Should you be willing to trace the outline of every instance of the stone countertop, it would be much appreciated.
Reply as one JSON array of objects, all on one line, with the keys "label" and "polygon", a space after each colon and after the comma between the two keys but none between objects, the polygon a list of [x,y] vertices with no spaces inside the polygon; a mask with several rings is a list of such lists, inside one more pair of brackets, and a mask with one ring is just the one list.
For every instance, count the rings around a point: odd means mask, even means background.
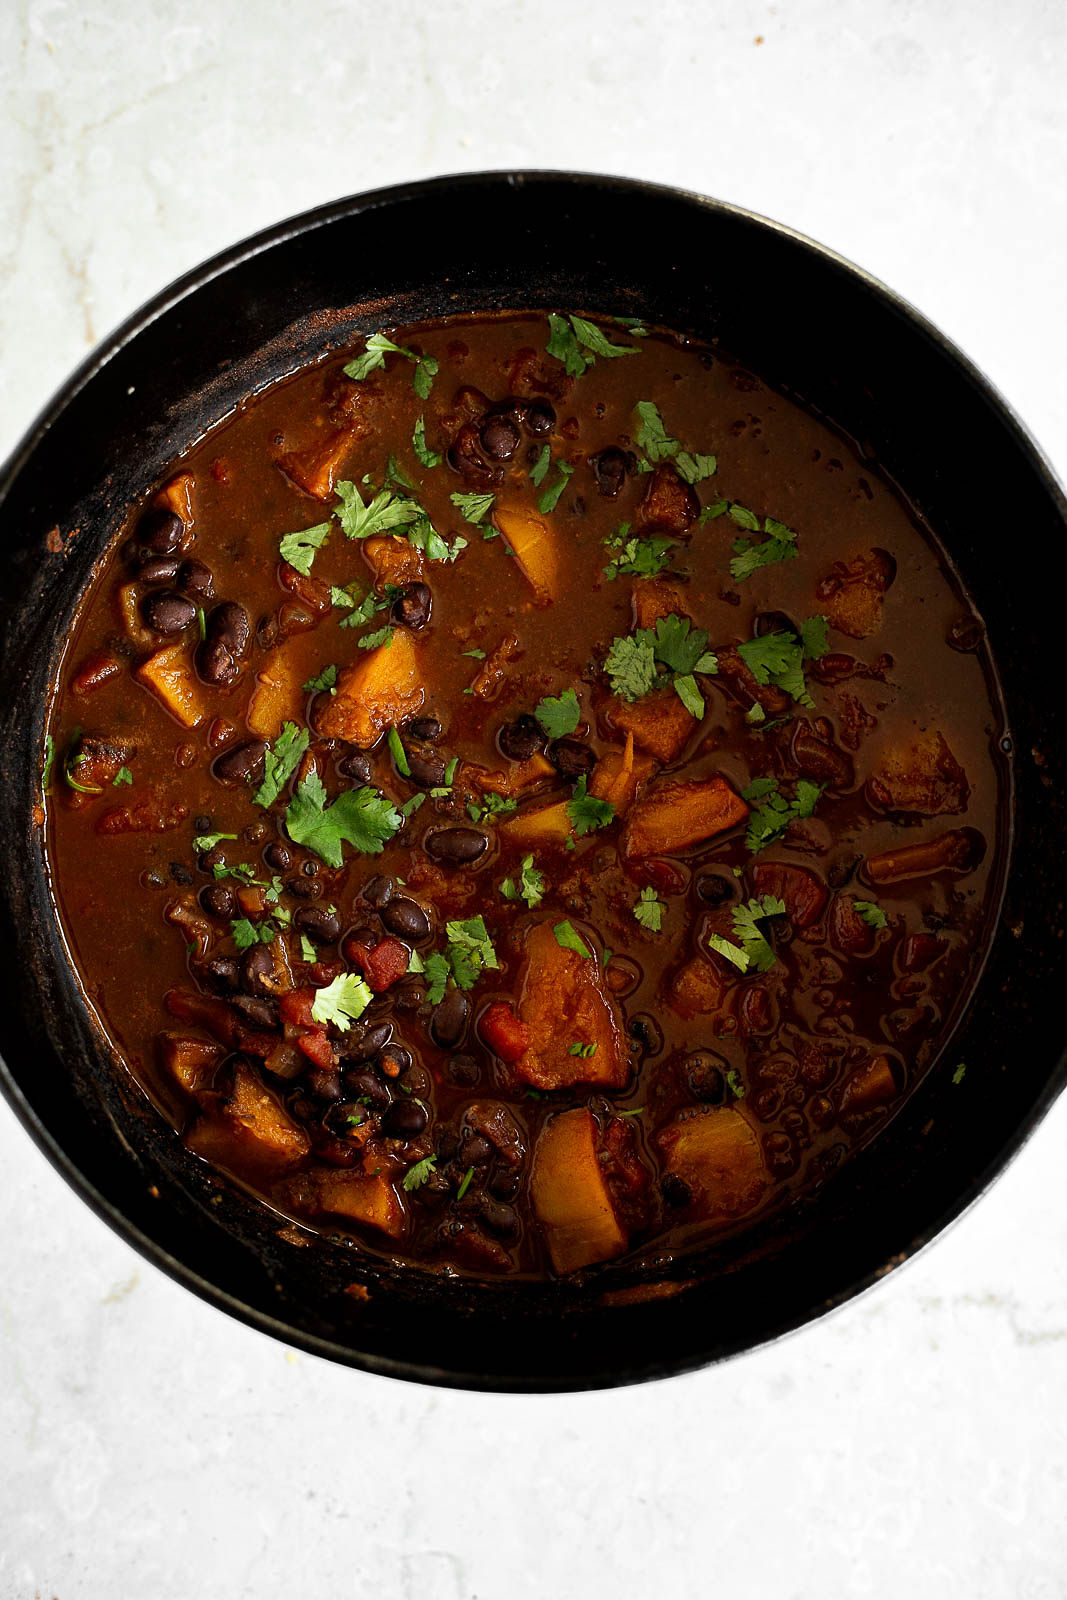
[{"label": "stone countertop", "polygon": [[[1062,1152],[1067,1106],[1059,1105],[990,1196],[921,1258],[828,1320],[725,1367],[639,1389],[576,1397],[504,1398],[422,1389],[335,1368],[237,1325],[145,1264],[77,1199],[0,1107],[0,1600],[258,1600],[297,1593],[406,1600],[544,1600],[544,1596],[820,1600],[824,1596],[1054,1600],[1067,1594],[1067,1234]],[[1067,10],[1044,1],[780,0],[778,4],[608,3],[329,0],[313,9],[267,0],[11,1],[0,16],[0,455],[98,338],[161,285],[243,234],[346,192],[444,171],[505,166],[577,167],[660,179],[744,204],[801,228],[863,264],[919,306],[985,368],[1063,471],[1067,469],[1067,320],[1064,316]]]}]

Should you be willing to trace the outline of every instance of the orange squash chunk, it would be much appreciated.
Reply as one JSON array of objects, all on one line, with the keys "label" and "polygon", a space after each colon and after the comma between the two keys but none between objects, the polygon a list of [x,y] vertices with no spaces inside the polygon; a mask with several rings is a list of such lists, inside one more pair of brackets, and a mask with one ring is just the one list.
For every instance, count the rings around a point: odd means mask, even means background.
[{"label": "orange squash chunk", "polygon": [[624,852],[630,857],[671,854],[734,827],[748,815],[749,808],[724,779],[718,776],[708,780],[684,782],[661,781],[646,791],[636,803],[627,826]]},{"label": "orange squash chunk", "polygon": [[310,1151],[310,1139],[248,1067],[241,1063],[235,1067],[232,1091],[227,1095],[209,1098],[215,1105],[206,1109],[187,1139],[190,1148],[209,1161],[240,1171],[243,1167],[284,1169],[304,1156]]},{"label": "orange squash chunk", "polygon": [[680,585],[664,577],[649,577],[636,580],[633,585],[632,595],[634,626],[639,629],[654,629],[658,621],[670,614],[686,616],[685,595]]},{"label": "orange squash chunk", "polygon": [[400,724],[418,712],[425,699],[417,650],[407,630],[397,629],[389,642],[366,652],[359,652],[360,658],[344,667],[339,674],[336,686],[337,693],[317,716],[318,729],[323,736],[339,738],[365,748],[370,747],[389,726]]},{"label": "orange squash chunk", "polygon": [[640,786],[653,772],[656,763],[647,756],[635,755],[633,733],[627,735],[626,744],[622,750],[607,751],[597,762],[588,786],[588,792],[595,797],[606,801],[613,806],[617,815],[623,814],[631,805]]},{"label": "orange squash chunk", "polygon": [[681,1119],[665,1128],[657,1138],[668,1170],[684,1182],[692,1195],[692,1213],[702,1219],[726,1222],[735,1219],[757,1206],[770,1184],[758,1136],[746,1117],[736,1109],[724,1108]]},{"label": "orange squash chunk", "polygon": [[256,677],[255,684],[249,703],[246,720],[250,731],[261,738],[272,739],[279,733],[285,721],[302,722],[306,698],[302,686],[303,673],[286,647],[282,646],[274,651]]},{"label": "orange squash chunk", "polygon": [[488,770],[481,768],[468,767],[459,774],[465,785],[468,781],[481,792],[490,791],[508,796],[518,796],[526,789],[556,776],[555,769],[545,756],[536,754],[522,762],[509,762],[505,770]]},{"label": "orange squash chunk", "polygon": [[424,575],[425,565],[423,552],[411,544],[405,537],[387,534],[372,537],[362,542],[362,553],[374,572],[374,588],[380,592],[388,584],[400,587],[412,582],[421,581]]},{"label": "orange squash chunk", "polygon": [[185,727],[195,727],[205,715],[201,687],[195,673],[189,651],[183,643],[175,643],[158,651],[137,667],[135,677],[154,693],[166,709]]},{"label": "orange squash chunk", "polygon": [[225,1054],[223,1047],[216,1042],[171,1032],[164,1032],[158,1036],[157,1049],[160,1067],[184,1091],[192,1094],[205,1085],[215,1067]]},{"label": "orange squash chunk", "polygon": [[670,688],[656,691],[633,703],[614,698],[609,704],[608,719],[613,727],[624,734],[633,736],[635,743],[661,763],[669,763],[679,756],[697,725],[697,721],[686,708],[674,690]]},{"label": "orange squash chunk", "polygon": [[867,801],[877,809],[929,815],[957,814],[965,810],[970,792],[964,770],[956,759],[940,731],[931,729],[919,734],[909,743],[890,744],[880,752],[865,787]]},{"label": "orange squash chunk", "polygon": [[[536,925],[528,936],[517,1013],[528,1031],[530,1044],[514,1065],[516,1075],[536,1088],[550,1090],[581,1083],[593,1083],[618,1088],[625,1085],[631,1071],[615,1007],[602,984],[595,954],[585,957],[558,944],[550,921]],[[592,1056],[570,1055],[571,1043],[595,1044]]]},{"label": "orange squash chunk", "polygon": [[331,496],[336,475],[344,459],[351,449],[356,435],[351,429],[346,428],[332,433],[324,440],[302,450],[287,453],[277,457],[277,465],[290,481],[313,497],[325,501]]},{"label": "orange squash chunk", "polygon": [[900,1091],[887,1056],[882,1054],[872,1058],[851,1073],[843,1086],[839,1108],[842,1115],[868,1112],[896,1098]]},{"label": "orange squash chunk", "polygon": [[153,505],[170,511],[179,517],[188,531],[193,522],[192,495],[195,484],[194,474],[186,472],[178,473],[166,483],[153,500]]},{"label": "orange squash chunk", "polygon": [[687,961],[673,976],[667,995],[675,1010],[688,1017],[717,1015],[725,1009],[733,984],[709,961],[698,955]]},{"label": "orange squash chunk", "polygon": [[533,848],[565,845],[572,836],[573,830],[566,802],[559,802],[550,805],[526,809],[509,818],[499,830],[521,844]]},{"label": "orange squash chunk", "polygon": [[533,510],[496,506],[493,512],[493,520],[512,551],[525,577],[530,584],[539,603],[548,604],[558,596],[560,581],[560,559],[557,539],[548,524]]},{"label": "orange squash chunk", "polygon": [[881,549],[872,549],[848,562],[837,561],[815,589],[818,608],[833,628],[853,638],[860,639],[868,637],[881,627],[884,596],[894,579],[897,568],[892,557]]},{"label": "orange squash chunk", "polygon": [[403,1237],[406,1219],[404,1207],[393,1185],[382,1175],[374,1175],[352,1170],[319,1173],[315,1180],[315,1197],[320,1211],[380,1232],[392,1238]]},{"label": "orange squash chunk", "polygon": [[530,1184],[532,1204],[541,1225],[555,1272],[565,1274],[618,1255],[626,1249],[627,1239],[619,1223],[598,1157],[596,1120],[586,1108],[559,1113],[546,1123],[535,1149]]}]

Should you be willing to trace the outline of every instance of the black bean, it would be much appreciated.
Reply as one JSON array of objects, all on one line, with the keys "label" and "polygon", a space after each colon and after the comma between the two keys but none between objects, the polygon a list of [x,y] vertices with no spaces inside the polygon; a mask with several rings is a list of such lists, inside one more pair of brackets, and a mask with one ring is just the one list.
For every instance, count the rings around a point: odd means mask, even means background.
[{"label": "black bean", "polygon": [[257,820],[245,826],[241,831],[241,839],[245,842],[252,845],[259,845],[268,835],[270,830],[266,822],[262,820]]},{"label": "black bean", "polygon": [[274,614],[261,618],[257,623],[255,635],[258,646],[265,651],[272,649],[277,641],[279,629],[278,619]]},{"label": "black bean", "polygon": [[394,1101],[383,1121],[383,1130],[386,1135],[393,1138],[408,1139],[419,1135],[427,1126],[429,1119],[427,1109],[417,1100],[404,1096]]},{"label": "black bean", "polygon": [[265,756],[267,746],[263,740],[253,740],[225,751],[216,757],[212,765],[212,772],[215,777],[225,782],[242,783],[259,783],[263,777]]},{"label": "black bean", "polygon": [[627,475],[628,465],[626,454],[616,447],[609,447],[594,457],[592,463],[600,495],[611,498],[616,497],[622,488]]},{"label": "black bean", "polygon": [[535,434],[542,434],[551,431],[556,421],[556,414],[552,406],[546,400],[534,400],[527,408],[524,420],[527,428]]},{"label": "black bean", "polygon": [[526,761],[545,747],[546,736],[536,718],[526,712],[500,727],[497,736],[498,747],[506,758],[517,761]]},{"label": "black bean", "polygon": [[692,1197],[691,1191],[685,1181],[675,1174],[667,1173],[661,1178],[659,1186],[665,1204],[672,1208],[679,1209],[690,1204]]},{"label": "black bean", "polygon": [[449,1163],[458,1155],[460,1148],[460,1138],[452,1129],[446,1129],[440,1131],[437,1136],[436,1153],[439,1164],[443,1165]]},{"label": "black bean", "polygon": [[309,859],[303,862],[300,869],[301,873],[307,878],[316,878],[320,871],[319,862]]},{"label": "black bean", "polygon": [[440,1048],[450,1049],[460,1043],[465,1032],[470,1014],[470,1003],[466,995],[460,989],[451,989],[434,1008],[430,1020],[430,1036]]},{"label": "black bean", "polygon": [[216,882],[204,886],[199,892],[199,902],[203,909],[211,916],[224,920],[230,920],[237,915],[236,897],[231,886],[223,882]]},{"label": "black bean", "polygon": [[[375,1065],[391,1080],[404,1075],[411,1069],[413,1062],[412,1053],[405,1047],[395,1042],[389,1042],[379,1051]],[[424,1086],[428,1091],[429,1087],[428,1082]]]},{"label": "black bean", "polygon": [[734,898],[735,888],[731,880],[720,874],[712,871],[707,871],[698,875],[695,881],[696,892],[700,900],[712,906],[721,906]]},{"label": "black bean", "polygon": [[172,879],[181,886],[190,886],[194,881],[193,873],[182,863],[178,862],[171,862],[169,868]]},{"label": "black bean", "polygon": [[435,753],[422,753],[408,749],[407,760],[412,781],[424,788],[444,787],[446,774],[446,765],[442,758]]},{"label": "black bean", "polygon": [[332,1101],[341,1100],[343,1093],[340,1072],[327,1070],[313,1065],[306,1072],[306,1080],[309,1090],[316,1098]]},{"label": "black bean", "polygon": [[144,514],[138,523],[136,537],[139,544],[145,551],[159,555],[169,555],[179,548],[184,537],[185,529],[182,519],[173,512],[160,507],[151,509]]},{"label": "black bean", "polygon": [[518,1219],[516,1213],[512,1207],[488,1196],[482,1196],[478,1203],[478,1214],[483,1225],[496,1235],[503,1237],[513,1236],[518,1230]]},{"label": "black bean", "polygon": [[394,894],[394,884],[392,879],[381,875],[376,875],[365,884],[362,891],[363,897],[367,904],[376,909],[380,910],[388,904]]},{"label": "black bean", "polygon": [[382,911],[382,922],[389,932],[411,941],[416,941],[426,938],[430,931],[430,923],[426,913],[415,901],[404,896],[399,896],[391,899]]},{"label": "black bean", "polygon": [[212,872],[215,866],[225,864],[225,854],[217,844],[212,849],[201,854],[198,858],[198,867],[205,872]]},{"label": "black bean", "polygon": [[364,1024],[349,1031],[342,1040],[340,1048],[345,1059],[358,1063],[368,1061],[375,1057],[390,1040],[392,1033],[392,1024],[388,1022],[370,1024]]},{"label": "black bean", "polygon": [[477,1166],[486,1163],[493,1155],[493,1148],[489,1141],[481,1134],[470,1133],[469,1129],[464,1129],[465,1137],[459,1154],[458,1159],[464,1166]]},{"label": "black bean", "polygon": [[212,987],[222,992],[236,989],[239,979],[238,963],[230,957],[215,956],[205,962],[202,969],[203,975]]},{"label": "black bean", "polygon": [[345,1081],[348,1091],[354,1099],[366,1101],[372,1111],[386,1111],[392,1102],[392,1094],[387,1084],[372,1071],[350,1072],[345,1073]]},{"label": "black bean", "polygon": [[753,634],[758,637],[777,632],[789,632],[795,635],[797,631],[792,620],[786,614],[779,612],[764,612],[756,615],[753,626]]},{"label": "black bean", "polygon": [[192,558],[182,563],[178,576],[179,587],[184,591],[203,599],[214,598],[214,580],[210,569],[200,560]]},{"label": "black bean", "polygon": [[465,826],[456,826],[433,830],[427,834],[424,840],[424,847],[434,859],[445,865],[462,865],[472,863],[481,857],[489,847],[489,836],[482,830]]},{"label": "black bean", "polygon": [[591,772],[596,760],[595,754],[590,746],[576,739],[568,737],[556,740],[548,748],[548,757],[563,778],[576,779]]},{"label": "black bean", "polygon": [[431,714],[413,718],[405,726],[404,732],[418,742],[434,743],[440,738],[442,731],[442,724],[436,716]]},{"label": "black bean", "polygon": [[322,894],[322,885],[316,881],[308,879],[297,873],[284,880],[284,886],[289,893],[305,901],[318,900]]},{"label": "black bean", "polygon": [[497,1198],[503,1200],[512,1200],[517,1195],[521,1181],[521,1175],[518,1169],[508,1166],[497,1166],[493,1171],[488,1179],[487,1186],[489,1192]]},{"label": "black bean", "polygon": [[197,671],[202,679],[211,685],[228,686],[235,678],[249,641],[250,631],[247,613],[242,606],[234,602],[224,602],[214,608],[207,620],[206,637],[198,648],[195,661]]},{"label": "black bean", "polygon": [[458,1087],[471,1087],[477,1084],[481,1075],[478,1061],[473,1055],[457,1052],[450,1055],[446,1069],[450,1081]]},{"label": "black bean", "polygon": [[210,831],[211,823],[211,818],[209,814],[198,814],[194,819],[194,827],[195,833],[199,835]]},{"label": "black bean", "polygon": [[683,1065],[684,1076],[689,1092],[697,1099],[708,1104],[720,1104],[724,1097],[726,1064],[721,1057],[708,1050],[696,1050],[688,1056]]},{"label": "black bean", "polygon": [[337,769],[339,774],[344,777],[350,778],[364,785],[372,783],[372,765],[369,757],[360,752],[356,752],[343,758],[338,764]]},{"label": "black bean", "polygon": [[250,635],[250,627],[247,613],[243,606],[235,602],[224,602],[214,608],[208,620],[209,635],[216,637],[220,640],[237,655],[242,654],[247,647]]},{"label": "black bean", "polygon": [[193,602],[172,590],[151,591],[142,601],[141,610],[145,622],[152,630],[165,635],[180,633],[195,620],[197,612]]},{"label": "black bean", "polygon": [[292,854],[286,845],[280,841],[276,841],[267,846],[264,852],[264,862],[271,868],[279,872],[288,870],[292,863]]},{"label": "black bean", "polygon": [[518,447],[520,440],[519,428],[508,416],[495,415],[489,417],[482,425],[480,433],[480,441],[482,449],[489,458],[502,461],[511,459]]},{"label": "black bean", "polygon": [[302,906],[293,914],[292,925],[297,932],[306,935],[318,945],[333,945],[339,940],[342,930],[341,919],[336,912],[320,906]]},{"label": "black bean", "polygon": [[663,1048],[664,1041],[662,1030],[654,1018],[646,1014],[637,1014],[630,1019],[627,1030],[639,1046],[643,1055],[657,1055]]},{"label": "black bean", "polygon": [[140,580],[147,583],[170,582],[177,576],[180,564],[178,558],[173,556],[152,556],[146,557],[140,562],[137,575]]},{"label": "black bean", "polygon": [[273,1000],[262,996],[237,995],[232,998],[231,1003],[246,1019],[257,1027],[272,1030],[277,1024],[276,1008]]},{"label": "black bean", "polygon": [[274,982],[274,963],[269,951],[263,944],[257,944],[246,952],[241,963],[241,984],[249,995],[261,995],[270,992],[266,981]]},{"label": "black bean", "polygon": [[413,582],[404,586],[403,592],[393,601],[391,614],[394,621],[413,630],[421,629],[429,622],[432,608],[432,592],[427,584],[420,582]]}]

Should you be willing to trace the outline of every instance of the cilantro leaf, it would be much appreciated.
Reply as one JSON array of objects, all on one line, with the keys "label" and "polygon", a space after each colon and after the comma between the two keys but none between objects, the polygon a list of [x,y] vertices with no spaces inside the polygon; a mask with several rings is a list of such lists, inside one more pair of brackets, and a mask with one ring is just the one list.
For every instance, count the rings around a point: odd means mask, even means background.
[{"label": "cilantro leaf", "polygon": [[565,920],[554,925],[553,931],[558,945],[562,948],[572,950],[583,958],[590,959],[592,954],[588,946],[575,929],[569,920]]},{"label": "cilantro leaf", "polygon": [[[732,545],[735,553],[730,562],[730,571],[735,581],[743,581],[765,566],[797,558],[796,533],[786,525],[770,517],[764,517],[763,532],[767,536],[760,544],[750,539],[739,539]],[[729,507],[731,517],[739,525],[752,532],[759,531],[759,523],[753,512],[735,503]]]},{"label": "cilantro leaf", "polygon": [[423,550],[429,560],[454,562],[461,550],[467,547],[468,541],[460,535],[457,535],[451,548],[426,517],[422,514],[409,527],[407,533],[408,542],[415,548]]},{"label": "cilantro leaf", "polygon": [[803,671],[803,647],[791,632],[780,630],[740,643],[737,652],[760,685],[775,684],[799,703],[809,707],[814,704],[806,687]]},{"label": "cilantro leaf", "polygon": [[824,787],[805,779],[798,780],[794,799],[790,801],[780,794],[777,780],[770,778],[756,779],[741,795],[750,805],[757,802],[749,817],[746,832],[746,847],[754,855],[785,833],[791,822],[811,816]]},{"label": "cilantro leaf", "polygon": [[420,464],[430,470],[441,464],[442,456],[428,447],[426,440],[426,428],[424,415],[420,415],[414,426],[412,441],[413,451]]},{"label": "cilantro leaf", "polygon": [[533,854],[523,857],[520,869],[520,880],[517,887],[510,877],[504,879],[499,889],[505,899],[514,900],[522,898],[530,909],[536,908],[542,901],[546,887],[545,877],[533,865]]},{"label": "cilantro leaf", "polygon": [[620,325],[627,328],[631,336],[642,338],[647,337],[649,330],[645,324],[643,319],[625,316],[617,316],[612,319]]},{"label": "cilantro leaf", "polygon": [[266,807],[272,805],[295,770],[311,742],[309,732],[288,721],[283,724],[281,732],[264,754],[264,777],[253,799],[255,804]]},{"label": "cilantro leaf", "polygon": [[312,964],[318,962],[318,952],[316,947],[311,941],[306,934],[300,933],[300,947],[302,960],[308,964]]},{"label": "cilantro leaf", "polygon": [[333,689],[337,679],[337,666],[331,663],[323,669],[321,673],[305,682],[302,687],[305,693],[315,693]]},{"label": "cilantro leaf", "polygon": [[543,514],[548,514],[554,510],[574,470],[572,466],[561,460],[556,463],[557,470],[560,476],[557,482],[549,487],[539,498],[537,503],[539,511]]},{"label": "cilantro leaf", "polygon": [[428,1179],[436,1167],[437,1157],[434,1153],[411,1165],[402,1179],[402,1187],[407,1192],[411,1192],[421,1187]]},{"label": "cilantro leaf", "polygon": [[620,576],[653,576],[662,571],[669,561],[674,540],[666,537],[631,538],[619,539],[624,527],[628,533],[628,525],[624,525],[607,545],[615,551],[613,559],[604,569],[604,574],[611,581]]},{"label": "cilantro leaf", "polygon": [[731,1094],[734,1098],[741,1099],[745,1098],[745,1089],[737,1068],[729,1068],[725,1074],[725,1080]]},{"label": "cilantro leaf", "polygon": [[390,648],[395,629],[390,625],[386,625],[381,628],[357,640],[358,648],[368,650],[375,649],[381,646]]},{"label": "cilantro leaf", "polygon": [[535,708],[534,714],[549,738],[554,739],[567,736],[575,731],[579,723],[581,713],[577,694],[573,688],[568,688],[561,696],[543,698]]},{"label": "cilantro leaf", "polygon": [[636,634],[614,638],[603,667],[610,680],[612,693],[630,702],[636,701],[651,690],[656,680],[656,667],[653,649],[653,634],[648,630],[640,630]]},{"label": "cilantro leaf", "polygon": [[395,455],[390,453],[387,458],[384,487],[395,484],[409,491],[412,495],[417,494],[418,490],[417,486],[407,472],[402,468]]},{"label": "cilantro leaf", "polygon": [[545,348],[547,353],[562,362],[568,376],[581,377],[592,362],[593,357],[583,354],[576,334],[568,319],[556,313],[550,313],[548,319],[550,331],[550,336]]},{"label": "cilantro leaf", "polygon": [[547,473],[551,458],[551,452],[549,444],[545,443],[542,448],[535,463],[531,468],[529,474],[531,480],[534,485],[539,487]]},{"label": "cilantro leaf", "polygon": [[714,475],[717,469],[717,457],[712,454],[695,454],[680,450],[674,458],[675,471],[687,484],[694,485],[701,482]]},{"label": "cilantro leaf", "polygon": [[818,660],[828,653],[829,648],[827,619],[821,615],[816,615],[804,620],[800,629],[802,652],[805,659]]},{"label": "cilantro leaf", "polygon": [[420,358],[416,358],[416,363],[412,378],[414,391],[419,398],[424,400],[428,398],[432,389],[433,381],[439,370],[439,364],[436,357],[425,355]]},{"label": "cilantro leaf", "polygon": [[859,900],[853,900],[853,908],[864,922],[873,929],[878,930],[886,929],[889,920],[884,910],[875,902]]},{"label": "cilantro leaf", "polygon": [[674,680],[674,688],[680,700],[690,714],[699,720],[703,719],[706,707],[704,699],[697,686],[695,678],[690,674],[678,675]]},{"label": "cilantro leaf", "polygon": [[464,1197],[470,1185],[474,1175],[475,1168],[472,1164],[466,1170],[456,1191],[456,1200],[461,1201]]},{"label": "cilantro leaf", "polygon": [[655,659],[672,671],[685,674],[698,670],[711,674],[717,673],[717,662],[713,656],[705,656],[709,636],[705,630],[693,628],[688,619],[672,613],[657,620],[653,648]]},{"label": "cilantro leaf", "polygon": [[595,1055],[598,1047],[596,1042],[586,1042],[576,1041],[571,1043],[568,1050],[568,1054],[575,1057],[585,1058],[589,1058]]},{"label": "cilantro leaf", "polygon": [[491,493],[475,493],[453,492],[450,496],[450,500],[457,508],[466,521],[474,525],[481,525],[494,503],[495,495]]},{"label": "cilantro leaf", "polygon": [[732,925],[737,940],[736,944],[717,934],[710,934],[707,941],[710,948],[734,964],[742,974],[750,970],[767,971],[775,964],[774,951],[757,925],[760,921],[785,912],[785,902],[775,896],[763,896],[736,907],[732,914]]},{"label": "cilantro leaf", "polygon": [[127,766],[121,765],[112,781],[112,785],[116,787],[133,784],[133,778],[130,770]]},{"label": "cilantro leaf", "polygon": [[359,1018],[371,1002],[372,994],[365,980],[352,973],[342,973],[329,984],[317,990],[311,1008],[311,1015],[316,1022],[323,1024],[333,1023],[341,1032],[348,1032],[352,1021]]},{"label": "cilantro leaf", "polygon": [[279,548],[282,559],[304,576],[309,575],[316,552],[326,541],[332,526],[332,521],[327,522],[296,532],[289,533],[281,538]]},{"label": "cilantro leaf", "polygon": [[657,406],[651,401],[638,401],[634,407],[641,421],[634,435],[634,441],[651,462],[657,462],[669,459],[677,455],[681,447],[680,442],[667,434]]},{"label": "cilantro leaf", "polygon": [[344,792],[328,805],[325,787],[317,773],[312,773],[299,784],[286,812],[286,827],[292,842],[307,846],[331,866],[342,866],[342,843],[346,842],[360,853],[378,854],[401,825],[401,817],[391,803],[369,787]]},{"label": "cilantro leaf", "polygon": [[261,942],[265,944],[271,943],[276,935],[276,931],[268,920],[256,926],[248,917],[231,921],[232,936],[237,949],[246,950]]},{"label": "cilantro leaf", "polygon": [[570,314],[569,320],[577,340],[594,356],[611,358],[640,353],[637,347],[612,344],[598,326],[584,318]]},{"label": "cilantro leaf", "polygon": [[459,921],[446,922],[447,953],[453,977],[460,988],[470,988],[483,969],[496,969],[500,966],[482,915]]},{"label": "cilantro leaf", "polygon": [[752,511],[736,502],[728,505],[728,513],[738,526],[753,532],[759,532],[759,519]]},{"label": "cilantro leaf", "polygon": [[611,803],[588,794],[587,776],[583,774],[576,785],[571,800],[567,802],[566,809],[576,837],[580,837],[609,825],[614,818],[615,808]]},{"label": "cilantro leaf", "polygon": [[335,486],[342,503],[335,511],[343,531],[348,538],[364,539],[391,529],[407,525],[423,515],[421,508],[414,499],[396,495],[388,489],[381,489],[369,502],[365,502],[356,484],[348,480],[341,480]]},{"label": "cilantro leaf", "polygon": [[383,334],[375,332],[366,338],[364,354],[351,361],[342,369],[345,375],[356,381],[362,381],[373,371],[384,366],[386,353],[396,353],[415,359],[411,352],[397,345]]},{"label": "cilantro leaf", "polygon": [[388,732],[387,741],[397,771],[401,776],[411,778],[411,771],[406,751],[397,728],[393,725]]},{"label": "cilantro leaf", "polygon": [[633,915],[640,925],[652,932],[661,932],[663,914],[666,908],[663,902],[659,900],[655,889],[649,885],[641,890],[639,898],[633,908]]},{"label": "cilantro leaf", "polygon": [[438,1004],[444,996],[450,974],[449,964],[444,955],[435,952],[424,960],[424,974],[428,982],[427,1001],[432,1006]]},{"label": "cilantro leaf", "polygon": [[219,832],[195,836],[193,840],[193,850],[198,853],[207,852],[215,848],[222,840],[236,840],[238,835],[229,833]]}]

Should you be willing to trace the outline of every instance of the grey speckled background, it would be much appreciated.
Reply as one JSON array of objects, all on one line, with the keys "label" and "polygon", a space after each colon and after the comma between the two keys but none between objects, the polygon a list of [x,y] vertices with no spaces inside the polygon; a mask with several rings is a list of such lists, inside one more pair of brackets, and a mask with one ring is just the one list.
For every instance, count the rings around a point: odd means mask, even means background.
[{"label": "grey speckled background", "polygon": [[[501,1399],[417,1390],[331,1368],[231,1323],[146,1266],[77,1202],[6,1113],[0,1113],[0,1600],[245,1600],[294,1595],[423,1600],[537,1600],[608,1595],[808,1600],[830,1596],[1050,1600],[1067,1594],[1067,1213],[1061,1105],[993,1194],[923,1259],[827,1323],[726,1368],[642,1390],[577,1398]],[[58,381],[102,333],[166,281],[240,235],[344,192],[443,170],[519,164],[609,170],[679,183],[766,211],[832,244],[900,289],[964,346],[1020,410],[1061,470],[1067,468],[1067,327],[1063,292],[1067,228],[1067,10],[1038,0],[779,0],[778,5],[454,0],[443,4],[160,0],[7,0],[0,10],[0,448],[6,452]]]}]

